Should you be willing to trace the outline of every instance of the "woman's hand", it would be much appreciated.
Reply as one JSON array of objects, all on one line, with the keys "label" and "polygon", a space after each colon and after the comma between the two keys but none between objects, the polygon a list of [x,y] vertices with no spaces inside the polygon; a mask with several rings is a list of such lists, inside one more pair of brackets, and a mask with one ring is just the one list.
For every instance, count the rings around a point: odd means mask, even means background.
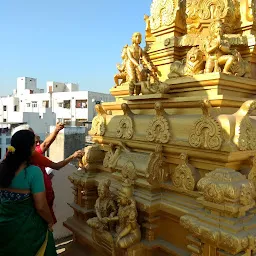
[{"label": "woman's hand", "polygon": [[80,159],[83,157],[84,153],[82,150],[77,150],[79,151],[75,151],[72,156],[74,157],[72,158],[79,158],[77,159],[81,158]]}]

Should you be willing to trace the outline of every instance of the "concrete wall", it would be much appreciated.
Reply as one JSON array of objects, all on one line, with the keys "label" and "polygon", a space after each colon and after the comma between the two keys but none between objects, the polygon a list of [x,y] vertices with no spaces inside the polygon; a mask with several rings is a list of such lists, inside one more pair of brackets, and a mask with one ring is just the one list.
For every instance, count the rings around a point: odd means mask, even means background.
[{"label": "concrete wall", "polygon": [[[55,161],[60,161],[74,153],[77,150],[83,149],[85,146],[85,137],[88,133],[88,128],[87,128],[83,126],[81,127],[67,127],[60,131],[60,132],[53,144],[51,146],[49,152],[49,157]],[[51,126],[50,128],[50,132],[54,131],[55,126]]]},{"label": "concrete wall", "polygon": [[54,232],[54,237],[55,239],[59,239],[64,238],[72,234],[70,231],[63,226],[63,222],[68,218],[72,216],[73,216],[73,210],[68,204],[68,203],[72,203],[74,199],[73,191],[71,187],[71,183],[68,179],[68,176],[72,174],[73,172],[77,170],[75,167],[69,164],[60,170],[58,171],[54,171],[54,176],[52,180],[54,192],[55,192],[54,209],[55,214],[57,219],[57,223],[53,226]]},{"label": "concrete wall", "polygon": [[[53,188],[55,192],[54,210],[58,222],[54,227],[54,235],[55,239],[65,238],[72,233],[63,226],[63,222],[69,217],[73,215],[73,210],[67,203],[73,203],[74,197],[70,181],[68,180],[68,176],[78,169],[73,165],[70,164],[58,171],[54,171],[54,176],[52,180],[53,184]],[[51,145],[49,153],[49,158],[53,161],[57,162],[62,160],[70,155],[75,151],[81,149],[85,147],[85,133],[88,129],[85,127],[67,127],[62,130],[57,137],[53,144]],[[51,125],[50,129],[51,133],[55,127]]]}]

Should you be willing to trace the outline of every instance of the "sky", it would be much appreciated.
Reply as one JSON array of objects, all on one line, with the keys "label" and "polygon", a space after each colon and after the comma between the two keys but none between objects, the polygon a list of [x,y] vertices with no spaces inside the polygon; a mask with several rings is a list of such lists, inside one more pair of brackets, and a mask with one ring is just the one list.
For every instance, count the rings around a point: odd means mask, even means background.
[{"label": "sky", "polygon": [[79,83],[81,90],[90,90],[108,93],[113,84],[113,77],[116,72],[116,63],[121,63],[121,49],[126,44],[130,44],[132,33],[138,31],[145,35],[145,23],[143,19],[144,14],[150,14],[150,7],[152,0],[45,0],[41,1],[29,0],[0,0],[0,91],[0,97],[11,93],[16,87],[16,78],[22,76],[37,78],[38,88],[46,89],[46,81],[69,82]]}]

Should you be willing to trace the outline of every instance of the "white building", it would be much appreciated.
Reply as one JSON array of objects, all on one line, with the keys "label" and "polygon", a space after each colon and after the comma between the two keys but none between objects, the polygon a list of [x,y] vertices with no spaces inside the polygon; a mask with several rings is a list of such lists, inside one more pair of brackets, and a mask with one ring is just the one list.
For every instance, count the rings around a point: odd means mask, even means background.
[{"label": "white building", "polygon": [[37,82],[36,78],[20,77],[17,80],[17,89],[13,91],[13,95],[0,98],[0,122],[8,122],[6,123],[15,122],[26,122],[29,124],[37,131],[35,126],[39,126],[40,131],[44,130],[46,134],[49,130],[49,126],[54,124],[58,121],[63,121],[67,125],[76,126],[80,126],[87,121],[92,121],[93,117],[95,114],[95,101],[110,102],[115,99],[109,94],[87,91],[79,91],[79,84],[70,83],[47,82],[47,88],[45,93],[44,90],[37,88]]}]

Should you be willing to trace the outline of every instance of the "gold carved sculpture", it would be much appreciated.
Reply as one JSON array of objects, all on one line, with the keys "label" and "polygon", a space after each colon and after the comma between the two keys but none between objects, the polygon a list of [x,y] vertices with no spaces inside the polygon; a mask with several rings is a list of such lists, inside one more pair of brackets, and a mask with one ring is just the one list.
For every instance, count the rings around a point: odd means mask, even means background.
[{"label": "gold carved sculpture", "polygon": [[176,61],[172,64],[170,69],[170,73],[168,76],[169,78],[183,76],[191,76],[204,73],[204,69],[205,63],[203,56],[204,58],[204,53],[197,47],[193,47],[188,51],[185,63],[178,61]]},{"label": "gold carved sculpture", "polygon": [[179,7],[177,2],[179,2],[175,0],[153,0],[152,4],[151,5],[151,18],[150,16],[151,22],[151,27],[153,31],[158,29],[163,26],[167,26],[172,24],[175,21],[176,13]]},{"label": "gold carved sculpture", "polygon": [[150,153],[145,153],[133,152],[123,144],[119,145],[115,145],[111,144],[109,149],[105,156],[103,163],[103,166],[112,170],[121,171],[123,183],[131,185],[134,184],[137,176],[145,177],[148,183],[154,185],[159,186],[165,181],[166,181],[169,175],[169,172],[165,157],[163,155],[163,148],[160,144],[156,146],[154,152]]},{"label": "gold carved sculpture", "polygon": [[256,189],[256,156],[254,156],[252,160],[252,167],[248,175],[248,180],[250,180],[253,184]]},{"label": "gold carved sculpture", "polygon": [[[101,255],[124,256],[158,255],[201,256],[251,256],[256,253],[255,168],[256,136],[256,107],[255,100],[256,82],[256,70],[255,45],[256,39],[255,14],[255,1],[245,0],[190,0],[184,1],[172,0],[152,0],[151,13],[143,17],[146,24],[145,49],[141,47],[141,33],[134,33],[131,45],[123,48],[121,65],[115,80],[117,88],[110,88],[111,94],[116,98],[116,102],[106,102],[97,107],[97,115],[93,120],[91,135],[96,145],[88,147],[80,164],[81,168],[70,176],[74,193],[74,202],[70,204],[75,213],[63,224],[73,232],[75,240]],[[104,193],[108,196],[102,197],[99,185],[97,194],[97,184],[105,183]],[[112,180],[110,188],[108,180]],[[250,161],[254,158],[252,167]]]},{"label": "gold carved sculpture", "polygon": [[173,173],[172,174],[172,182],[174,186],[178,189],[182,191],[193,191],[196,187],[198,181],[200,177],[200,176],[197,170],[192,165],[188,163],[188,158],[187,154],[182,153],[180,156],[181,162],[175,169]]},{"label": "gold carved sculpture", "polygon": [[204,46],[206,53],[206,58],[205,73],[217,72],[221,72],[220,66],[224,66],[222,72],[227,74],[231,74],[230,69],[235,59],[231,52],[230,45],[228,41],[223,39],[223,25],[222,21],[218,20],[210,24],[210,32],[209,30],[210,35],[207,40],[205,45]]},{"label": "gold carved sculpture", "polygon": [[244,214],[248,209],[252,208],[255,204],[254,200],[255,194],[255,189],[253,183],[248,180],[240,173],[228,168],[220,168],[210,173],[206,174],[206,176],[199,181],[197,186],[199,191],[203,192],[203,201],[210,202],[217,204],[222,204],[223,207],[222,212],[228,215],[238,216]]},{"label": "gold carved sculpture", "polygon": [[137,217],[138,213],[137,212],[136,203],[132,195],[132,187],[130,186],[123,185],[121,191],[119,192],[118,205],[118,211],[117,216],[108,219],[111,222],[118,222],[116,229],[116,246],[119,248],[126,249],[140,241],[141,237],[140,227],[137,222]]},{"label": "gold carved sculpture", "polygon": [[212,1],[202,0],[187,0],[186,3],[187,25],[189,33],[199,33],[202,25],[206,22],[210,20],[216,20],[225,19],[225,31],[228,33],[232,32],[234,28],[238,25],[240,18],[239,2],[236,0],[216,0]]},{"label": "gold carved sculpture", "polygon": [[137,212],[136,203],[132,195],[132,189],[131,184],[125,183],[122,187],[118,195],[118,204],[114,201],[114,197],[109,190],[110,182],[109,180],[104,180],[99,183],[98,190],[99,197],[96,201],[95,207],[95,211],[97,216],[87,220],[87,224],[92,228],[92,236],[95,241],[98,245],[102,247],[106,250],[110,251],[113,256],[116,255],[116,251],[120,248],[122,249],[126,249],[130,247],[140,241],[141,237],[140,228],[137,222]]},{"label": "gold carved sculpture", "polygon": [[160,185],[167,180],[167,179],[169,175],[168,167],[166,163],[166,159],[163,155],[163,149],[162,145],[157,145],[155,149],[155,152],[150,154],[150,157],[148,167],[148,171],[146,175],[147,179],[148,182],[153,185]]},{"label": "gold carved sculpture", "polygon": [[104,158],[104,154],[100,148],[98,144],[95,144],[91,146],[87,146],[84,150],[84,155],[80,161],[79,162],[79,167],[84,169],[88,170],[92,167],[93,168],[95,164],[102,163],[102,162]]},{"label": "gold carved sculpture", "polygon": [[182,76],[191,76],[199,74],[216,72],[220,72],[237,76],[251,78],[251,65],[248,61],[243,59],[240,52],[236,49],[231,49],[231,43],[241,45],[245,44],[241,36],[236,37],[229,35],[224,35],[224,23],[220,20],[216,20],[209,24],[209,36],[199,35],[195,36],[191,35],[186,35],[178,40],[181,46],[189,46],[198,45],[191,48],[187,54],[186,60],[180,61],[176,61],[171,64],[170,72],[168,76],[170,78]]},{"label": "gold carved sculpture", "polygon": [[145,14],[144,16],[144,20],[146,25],[145,31],[146,33],[145,35],[146,41],[152,37],[151,29],[150,18],[149,16]]},{"label": "gold carved sculpture", "polygon": [[250,101],[246,101],[241,107],[234,115],[235,117],[236,115],[237,123],[237,127],[234,138],[234,142],[238,147],[241,151],[248,150],[255,150],[256,148],[256,137],[255,124],[256,126],[254,119],[251,119],[250,116],[252,113],[256,108],[256,103],[255,99]]},{"label": "gold carved sculpture", "polygon": [[[205,243],[216,246],[219,248],[232,255],[239,255],[238,252],[244,252],[250,249],[252,245],[252,239],[255,240],[255,234],[249,228],[247,233],[240,229],[236,229],[232,230],[232,226],[240,220],[241,221],[246,214],[255,204],[254,198],[255,196],[255,189],[252,183],[249,181],[240,173],[228,168],[220,168],[208,174],[198,182],[198,189],[202,192],[203,197],[198,199],[206,209],[198,212],[197,215],[190,216],[188,215],[182,216],[180,221],[182,226],[188,230],[191,234],[199,239],[199,242]],[[209,221],[213,212],[217,212],[221,213],[220,222],[220,226],[216,226]],[[226,221],[225,216],[229,219],[230,223],[226,225],[221,225]],[[250,254],[240,254],[243,255],[252,255]],[[208,256],[212,254],[204,254]]]},{"label": "gold carved sculpture", "polygon": [[117,212],[117,208],[109,189],[111,183],[110,180],[104,180],[99,183],[98,188],[98,193],[99,197],[96,201],[95,208],[95,210],[97,217],[92,218],[87,221],[87,223],[89,226],[102,232],[105,230],[110,230],[110,228],[108,224],[108,219],[106,218],[110,218],[115,216]]},{"label": "gold carved sculpture", "polygon": [[90,135],[99,135],[101,136],[105,134],[106,128],[105,123],[105,119],[107,114],[99,103],[95,106],[95,110],[97,111],[97,116],[94,117],[92,121],[92,127],[90,131],[89,132]]},{"label": "gold carved sculpture", "polygon": [[150,71],[152,72],[156,69],[155,68],[150,62],[148,62],[146,55],[142,48],[140,46],[142,38],[142,37],[141,33],[137,32],[135,32],[132,36],[132,45],[128,46],[127,49],[127,57],[128,55],[126,67],[127,75],[127,79],[129,83],[129,94],[132,95],[135,93],[138,95],[140,94],[140,85],[136,86],[137,83],[142,81],[146,81],[147,80],[147,76],[144,67]]},{"label": "gold carved sculpture", "polygon": [[197,148],[201,147],[203,148],[216,150],[220,149],[221,146],[223,141],[221,127],[218,121],[213,117],[211,112],[212,108],[210,102],[207,100],[205,100],[201,102],[201,107],[203,112],[203,116],[198,120],[195,122],[194,127],[189,136],[189,142],[191,146]]},{"label": "gold carved sculpture", "polygon": [[124,103],[121,105],[124,115],[120,121],[119,122],[117,128],[116,134],[118,138],[131,139],[133,135],[134,131],[133,119],[133,114],[129,108],[130,107],[126,104]]},{"label": "gold carved sculpture", "polygon": [[158,102],[159,103],[155,103],[156,116],[151,120],[148,126],[147,133],[147,140],[149,141],[153,141],[157,143],[166,143],[169,141],[170,137],[170,130],[168,121],[165,117],[166,114],[165,113],[162,104]]},{"label": "gold carved sculpture", "polygon": [[[127,76],[126,66],[127,60],[127,49],[128,45],[125,45],[122,50],[122,52],[121,57],[123,61],[122,64],[117,64],[117,68],[119,71],[119,73],[114,76],[114,80],[115,84],[114,88],[116,88],[116,87],[121,85],[126,82]],[[119,85],[119,79],[122,79],[121,83]]]}]

